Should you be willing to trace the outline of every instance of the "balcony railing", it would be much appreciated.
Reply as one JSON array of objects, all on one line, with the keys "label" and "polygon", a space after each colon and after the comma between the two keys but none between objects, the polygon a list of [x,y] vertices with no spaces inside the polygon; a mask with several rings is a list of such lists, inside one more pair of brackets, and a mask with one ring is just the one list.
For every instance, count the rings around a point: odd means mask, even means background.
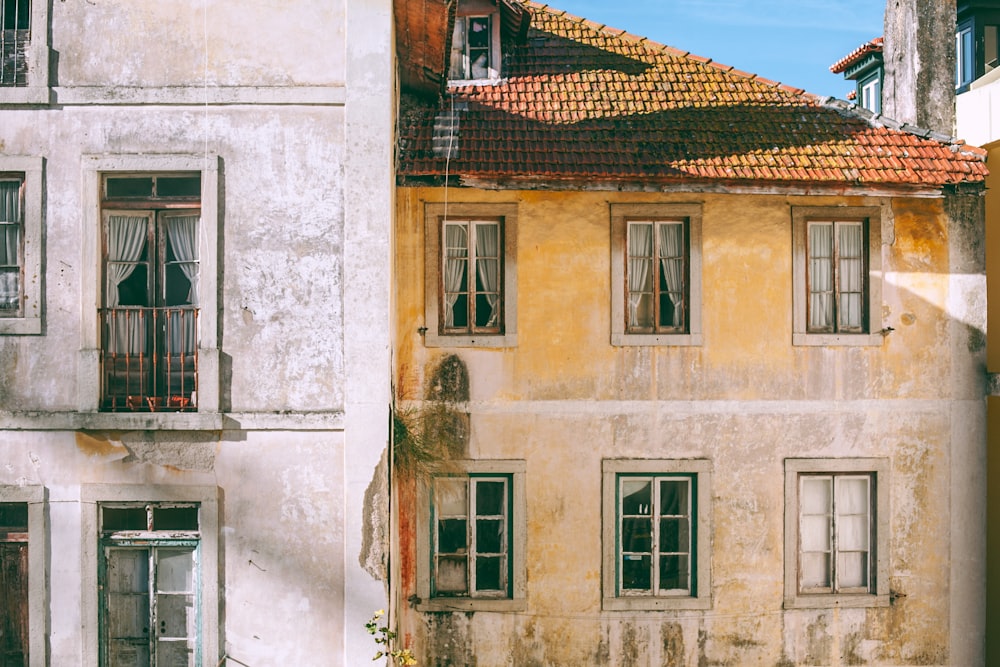
[{"label": "balcony railing", "polygon": [[195,411],[197,407],[198,363],[198,309],[189,307],[150,308],[129,306],[101,309],[102,339],[102,410],[149,412],[172,411]]},{"label": "balcony railing", "polygon": [[9,29],[0,31],[0,86],[27,86],[27,49],[30,39],[30,31],[26,29]]}]

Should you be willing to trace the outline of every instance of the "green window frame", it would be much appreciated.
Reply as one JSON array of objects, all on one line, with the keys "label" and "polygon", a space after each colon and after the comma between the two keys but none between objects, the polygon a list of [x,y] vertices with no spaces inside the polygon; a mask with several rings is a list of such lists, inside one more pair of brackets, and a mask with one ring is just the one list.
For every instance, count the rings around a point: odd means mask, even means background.
[{"label": "green window frame", "polygon": [[105,667],[136,667],[166,665],[198,665],[202,654],[200,503],[151,502],[147,503],[108,503],[99,506],[100,537],[98,566],[99,588],[100,666]]}]

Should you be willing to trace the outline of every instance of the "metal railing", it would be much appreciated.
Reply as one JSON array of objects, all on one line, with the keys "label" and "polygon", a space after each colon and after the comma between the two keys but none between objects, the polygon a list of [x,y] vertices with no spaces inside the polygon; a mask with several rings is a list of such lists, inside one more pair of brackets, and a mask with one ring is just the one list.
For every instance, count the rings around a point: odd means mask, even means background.
[{"label": "metal railing", "polygon": [[158,308],[129,306],[101,309],[100,314],[102,333],[102,410],[151,412],[168,411],[195,411],[197,407],[198,363],[198,309],[189,307],[170,307]]}]

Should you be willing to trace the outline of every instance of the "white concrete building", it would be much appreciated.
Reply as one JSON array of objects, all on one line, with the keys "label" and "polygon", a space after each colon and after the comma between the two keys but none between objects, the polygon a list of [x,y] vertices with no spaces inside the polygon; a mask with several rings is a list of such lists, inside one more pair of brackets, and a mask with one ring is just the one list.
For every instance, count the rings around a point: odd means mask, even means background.
[{"label": "white concrete building", "polygon": [[376,651],[363,623],[386,602],[378,545],[389,403],[389,246],[392,194],[391,9],[389,0],[260,3],[220,0],[46,2],[41,0],[7,0],[0,8],[0,472],[0,561],[6,583],[0,661],[3,665],[206,665],[361,665]]}]

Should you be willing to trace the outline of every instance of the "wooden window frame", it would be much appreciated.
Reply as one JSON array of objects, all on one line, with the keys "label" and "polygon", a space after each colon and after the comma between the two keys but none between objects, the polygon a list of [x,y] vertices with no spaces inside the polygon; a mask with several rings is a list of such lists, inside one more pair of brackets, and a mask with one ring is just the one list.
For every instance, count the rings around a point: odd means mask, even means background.
[{"label": "wooden window frame", "polygon": [[[432,471],[432,477],[445,477],[487,480],[507,479],[507,568],[506,590],[501,592],[489,591],[479,595],[436,595],[434,586],[436,537],[435,513],[433,507],[433,483],[419,485],[416,511],[417,597],[416,608],[421,611],[524,611],[526,607],[526,578],[525,547],[526,526],[525,475],[526,465],[524,460],[466,460],[453,462],[446,470]],[[472,592],[473,578],[469,577],[469,587]],[[470,521],[467,530],[472,530]]]},{"label": "wooden window frame", "polygon": [[[889,550],[890,514],[889,499],[890,465],[887,458],[863,458],[825,459],[785,459],[785,534],[784,557],[784,608],[880,607],[889,605]],[[828,590],[816,588],[803,590],[800,584],[801,574],[800,502],[802,477],[817,476],[868,476],[870,480],[871,524],[869,583],[866,589],[837,590],[835,586]]]},{"label": "wooden window frame", "polygon": [[[439,222],[441,231],[438,238],[440,245],[439,255],[442,261],[439,274],[439,287],[440,301],[438,305],[440,313],[444,314],[447,308],[446,302],[449,293],[444,282],[447,260],[447,231],[449,226],[464,226],[466,237],[466,288],[460,292],[451,292],[465,299],[467,326],[447,326],[443,318],[439,325],[439,333],[444,336],[449,335],[467,336],[478,335],[501,335],[504,329],[503,312],[504,293],[503,295],[504,265],[503,243],[504,231],[503,219],[498,217],[477,219],[467,218],[454,218],[446,219],[442,217]],[[497,323],[493,326],[480,326],[476,325],[477,315],[477,306],[484,293],[476,287],[478,275],[477,264],[482,257],[477,253],[477,237],[480,229],[488,226],[496,226],[498,234],[498,301]]]},{"label": "wooden window frame", "polygon": [[27,569],[28,576],[26,604],[28,633],[27,649],[28,653],[27,667],[44,667],[48,665],[47,650],[48,623],[47,618],[48,578],[46,562],[49,548],[49,533],[46,515],[47,490],[43,486],[29,485],[25,486],[0,486],[0,502],[5,503],[27,504],[27,534],[18,534],[10,541],[26,541],[28,546]]},{"label": "wooden window frame", "polygon": [[[424,205],[424,245],[425,249],[424,268],[425,293],[424,298],[424,325],[421,331],[426,347],[463,347],[504,348],[517,346],[517,280],[516,273],[518,205],[511,203],[435,203]],[[501,256],[499,271],[500,299],[500,326],[494,329],[477,331],[446,330],[444,326],[443,247],[444,232],[442,223],[446,221],[499,221]]]},{"label": "wooden window frame", "polygon": [[[711,462],[704,459],[604,459],[602,463],[602,609],[609,611],[704,610],[712,607],[711,554],[711,498],[712,470]],[[690,523],[691,537],[689,570],[690,574],[690,589],[685,591],[665,591],[651,590],[647,593],[621,589],[620,561],[622,553],[620,546],[620,480],[630,477],[655,479],[684,478],[691,481]]]},{"label": "wooden window frame", "polygon": [[[792,224],[792,256],[793,264],[792,287],[793,291],[792,342],[794,346],[881,346],[885,340],[882,334],[882,248],[883,242],[882,221],[883,215],[880,207],[862,207],[846,206],[824,207],[792,206],[791,210]],[[819,332],[810,330],[808,314],[809,290],[808,266],[809,260],[808,227],[811,222],[863,222],[862,249],[865,259],[863,274],[865,292],[862,299],[864,326],[858,331],[827,331]]]},{"label": "wooden window frame", "polygon": [[[622,203],[610,205],[611,271],[611,345],[616,346],[699,346],[703,344],[702,321],[702,205],[698,203],[668,203],[650,204]],[[628,239],[629,225],[636,222],[684,222],[686,264],[685,273],[685,326],[681,328],[659,328],[652,331],[630,330],[628,323]]]},{"label": "wooden window frame", "polygon": [[[483,11],[482,7],[472,7],[465,9],[460,2],[458,13],[455,19],[455,27],[456,33],[461,21],[465,24],[466,47],[461,55],[463,59],[462,72],[463,76],[456,77],[452,75],[451,58],[454,54],[449,54],[448,77],[450,84],[461,85],[493,83],[499,80],[501,76],[501,14],[497,11]],[[487,67],[489,73],[488,77],[473,78],[468,50],[469,20],[487,18],[489,22],[489,36],[490,42],[488,47],[489,61]],[[453,43],[454,39],[454,33],[451,42],[453,52],[457,50]]]}]

